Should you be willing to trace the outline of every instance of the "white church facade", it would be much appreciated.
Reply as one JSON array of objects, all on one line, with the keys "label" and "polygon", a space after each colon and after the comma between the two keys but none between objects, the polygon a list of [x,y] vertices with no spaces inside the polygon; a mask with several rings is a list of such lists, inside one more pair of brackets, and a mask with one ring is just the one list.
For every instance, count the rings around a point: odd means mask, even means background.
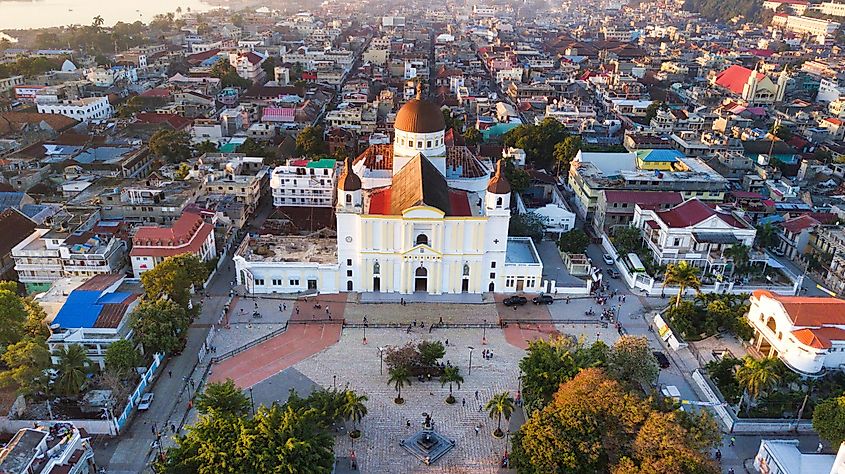
[{"label": "white church facade", "polygon": [[338,176],[335,211],[337,227],[336,236],[285,237],[244,243],[234,257],[239,283],[254,293],[320,292],[331,293],[348,291],[408,294],[415,293],[442,294],[498,292],[540,292],[542,287],[542,262],[530,238],[508,238],[511,191],[500,159],[491,177],[492,165],[481,161],[466,147],[446,143],[445,125],[441,111],[434,103],[416,98],[404,105],[396,116],[394,144],[390,145],[373,145],[355,159],[346,159]]}]

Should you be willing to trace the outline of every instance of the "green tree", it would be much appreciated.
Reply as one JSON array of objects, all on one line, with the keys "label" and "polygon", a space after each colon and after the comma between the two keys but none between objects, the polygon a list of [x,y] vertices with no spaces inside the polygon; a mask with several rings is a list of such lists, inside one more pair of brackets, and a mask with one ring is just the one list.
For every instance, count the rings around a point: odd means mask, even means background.
[{"label": "green tree", "polygon": [[401,396],[401,389],[407,385],[411,385],[410,374],[406,368],[402,367],[396,367],[389,370],[389,374],[388,385],[393,385],[395,390],[397,391],[397,396],[394,400],[396,404],[400,404],[404,403],[404,399]]},{"label": "green tree", "polygon": [[190,322],[190,318],[185,308],[174,301],[163,299],[145,300],[132,312],[130,323],[146,352],[168,354],[180,348],[183,334],[187,331]]},{"label": "green tree", "polygon": [[16,343],[24,336],[25,332],[24,327],[29,316],[24,301],[17,293],[17,284],[14,282],[5,281],[0,283],[0,351],[4,350],[8,345]]},{"label": "green tree", "polygon": [[453,117],[451,110],[447,108],[441,110],[444,120],[445,126],[446,124],[445,130],[453,129],[455,134],[461,133],[464,124],[462,120],[456,117]]},{"label": "green tree", "polygon": [[522,393],[527,409],[545,406],[552,398],[553,394],[557,391],[561,384],[571,379],[583,368],[605,366],[608,350],[607,345],[600,341],[593,344],[589,347],[571,337],[556,337],[548,340],[540,339],[529,342],[526,354],[519,362],[519,367],[522,374]]},{"label": "green tree", "polygon": [[521,148],[526,152],[526,162],[537,168],[544,168],[553,172],[555,146],[569,136],[564,125],[552,118],[546,118],[539,125],[523,124],[503,134],[502,140],[505,147]]},{"label": "green tree", "polygon": [[246,458],[256,447],[243,445],[250,440],[252,422],[239,417],[212,416],[201,416],[196,424],[188,427],[185,435],[174,436],[175,446],[167,450],[163,460],[159,460],[154,467],[157,473],[177,474],[189,473],[204,474],[222,473],[235,474],[246,472]]},{"label": "green tree", "polygon": [[190,136],[187,132],[163,129],[153,134],[149,141],[149,149],[156,155],[167,160],[169,163],[177,163],[188,160],[192,156],[191,151]]},{"label": "green tree", "polygon": [[589,236],[580,228],[573,228],[573,229],[563,234],[556,244],[562,252],[573,254],[581,254],[585,253],[590,242]]},{"label": "green tree", "polygon": [[446,399],[446,403],[451,404],[455,403],[455,399],[452,392],[452,387],[454,383],[459,389],[464,380],[458,367],[450,365],[444,368],[443,372],[440,378],[441,386],[448,384],[449,386],[449,394]]},{"label": "green tree", "polygon": [[324,140],[322,127],[309,127],[304,128],[296,137],[296,150],[298,154],[305,156],[316,156],[324,154],[327,152],[327,146]]},{"label": "green tree", "polygon": [[716,383],[726,400],[732,401],[737,400],[742,395],[742,391],[735,377],[735,371],[742,361],[736,358],[728,356],[721,359],[709,362],[706,366],[708,376]]},{"label": "green tree", "polygon": [[368,397],[365,395],[360,395],[351,390],[345,390],[343,393],[343,404],[340,410],[345,419],[353,421],[353,430],[351,433],[355,437],[356,432],[359,436],[361,432],[357,429],[357,425],[368,412],[366,405],[364,403],[368,401]]},{"label": "green tree", "polygon": [[419,353],[421,363],[428,367],[432,367],[436,365],[438,360],[442,359],[445,355],[445,348],[442,342],[438,341],[423,341],[418,344],[417,349]]},{"label": "green tree", "polygon": [[179,180],[183,180],[187,178],[191,171],[191,166],[187,163],[184,162],[179,164],[179,166],[176,170],[174,175],[175,179]]},{"label": "green tree", "polygon": [[615,228],[611,239],[619,254],[622,255],[626,255],[629,253],[635,253],[642,245],[642,234],[636,227],[628,226],[628,227]]},{"label": "green tree", "polygon": [[659,370],[657,361],[651,350],[648,341],[645,337],[625,335],[621,337],[614,343],[607,357],[607,374],[623,382],[641,385],[653,385],[657,380]]},{"label": "green tree", "polygon": [[570,164],[580,150],[581,148],[581,136],[568,136],[561,141],[557,143],[554,148],[554,159],[557,169],[557,174],[566,176],[569,172]]},{"label": "green tree", "polygon": [[55,387],[58,393],[64,396],[71,397],[78,396],[85,384],[87,377],[92,371],[91,362],[83,345],[75,344],[68,346],[64,346],[53,353],[59,361],[56,365],[58,376],[55,382]]},{"label": "green tree", "polygon": [[213,77],[220,79],[222,87],[234,87],[244,89],[249,87],[253,84],[250,80],[240,77],[235,69],[226,58],[222,58],[213,64],[210,70],[209,74]]},{"label": "green tree", "polygon": [[209,274],[208,268],[196,255],[187,253],[167,258],[153,268],[141,274],[141,282],[147,298],[152,299],[167,297],[187,309],[190,296],[191,285],[196,289],[202,287]]},{"label": "green tree", "polygon": [[0,387],[16,386],[18,394],[30,395],[44,386],[44,371],[51,366],[50,352],[44,340],[37,340],[28,336],[16,343],[9,345],[0,357],[0,359],[8,369],[0,372]]},{"label": "green tree", "polygon": [[745,276],[751,271],[750,256],[750,247],[745,245],[737,244],[725,249],[723,252],[724,257],[731,260],[733,263],[734,274],[738,276]]},{"label": "green tree", "polygon": [[247,138],[242,144],[237,147],[237,152],[246,154],[247,156],[254,157],[272,158],[275,154],[273,150],[262,145],[252,138]]},{"label": "green tree", "polygon": [[194,146],[194,152],[196,156],[201,156],[208,153],[217,153],[218,149],[216,144],[208,140],[204,140]]},{"label": "green tree", "polygon": [[520,237],[530,237],[536,242],[541,241],[545,232],[545,226],[546,218],[533,212],[521,214],[517,214],[510,217],[508,235]]},{"label": "green tree", "polygon": [[838,446],[845,441],[845,395],[827,399],[820,402],[814,409],[812,421],[813,427],[818,433],[821,438],[827,441],[833,446]]},{"label": "green tree", "polygon": [[141,357],[131,340],[121,339],[111,344],[106,350],[104,357],[106,369],[121,377],[125,377],[138,367],[141,361]]},{"label": "green tree", "polygon": [[211,382],[205,388],[196,398],[196,406],[199,413],[206,415],[210,414],[219,415],[242,416],[248,414],[251,406],[250,401],[246,395],[235,385],[233,380],[229,378],[222,382]]},{"label": "green tree", "polygon": [[668,264],[664,278],[663,286],[664,288],[668,285],[677,285],[679,289],[676,299],[675,306],[677,307],[680,303],[684,293],[687,288],[692,288],[696,293],[700,293],[701,282],[698,276],[700,270],[696,267],[691,265],[686,261],[679,261],[681,262]]},{"label": "green tree", "polygon": [[42,306],[31,297],[25,297],[22,301],[27,313],[27,319],[24,325],[24,332],[28,336],[38,340],[46,340],[51,334],[50,330],[46,323],[47,316]]},{"label": "green tree", "polygon": [[511,187],[512,192],[520,194],[529,188],[531,183],[531,178],[528,172],[517,167],[513,160],[508,159],[505,164],[505,176]]},{"label": "green tree", "polygon": [[778,240],[777,230],[770,224],[764,224],[756,227],[757,232],[755,238],[755,245],[761,249],[765,249],[773,247],[777,244]]},{"label": "green tree", "polygon": [[665,107],[665,103],[661,101],[652,101],[646,109],[644,119],[645,123],[649,123],[657,114],[660,109]]},{"label": "green tree", "polygon": [[240,472],[321,473],[330,473],[334,467],[333,438],[321,423],[321,414],[314,408],[301,408],[297,410],[290,406],[281,407],[275,404],[269,407],[261,407],[254,418],[254,427],[249,432],[249,436],[240,440],[241,449],[249,449],[246,459],[246,468]]},{"label": "green tree", "polygon": [[470,127],[463,133],[463,137],[467,146],[473,147],[477,145],[483,141],[483,136],[479,130],[474,127]]},{"label": "green tree", "polygon": [[503,392],[494,394],[485,406],[485,409],[491,419],[497,419],[497,428],[494,432],[494,436],[498,437],[502,437],[504,434],[501,429],[501,420],[504,416],[505,420],[509,420],[514,410],[514,400],[508,392]]},{"label": "green tree", "polygon": [[268,56],[262,64],[261,67],[265,73],[267,79],[266,80],[270,81],[274,80],[275,76],[275,67],[279,64],[276,58],[272,56]]},{"label": "green tree", "polygon": [[779,369],[779,364],[783,364],[777,358],[771,357],[756,359],[750,356],[743,357],[743,364],[736,369],[736,379],[745,392],[752,400],[756,400],[762,394],[767,392],[776,386],[781,381],[781,372]]}]

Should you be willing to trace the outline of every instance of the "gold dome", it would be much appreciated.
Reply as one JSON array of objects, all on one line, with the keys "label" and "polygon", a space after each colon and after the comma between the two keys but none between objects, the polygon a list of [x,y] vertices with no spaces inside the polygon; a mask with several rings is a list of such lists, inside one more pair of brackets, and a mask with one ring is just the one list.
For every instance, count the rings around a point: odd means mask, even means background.
[{"label": "gold dome", "polygon": [[403,131],[413,133],[431,133],[441,131],[445,131],[446,126],[441,109],[435,103],[417,98],[415,98],[406,103],[398,112],[394,124],[394,128]]}]

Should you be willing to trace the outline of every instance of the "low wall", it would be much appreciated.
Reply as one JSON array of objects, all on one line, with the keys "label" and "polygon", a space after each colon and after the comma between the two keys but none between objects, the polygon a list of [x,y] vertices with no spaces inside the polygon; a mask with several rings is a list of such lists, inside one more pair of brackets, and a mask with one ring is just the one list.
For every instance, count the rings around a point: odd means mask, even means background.
[{"label": "low wall", "polygon": [[[84,429],[90,434],[105,435],[109,435],[113,436],[117,434],[116,426],[112,420],[59,420],[62,422],[71,423],[77,428]],[[0,420],[0,432],[7,433],[14,433],[23,428],[31,428],[38,424],[51,423],[47,420],[13,420],[3,417]]]},{"label": "low wall", "polygon": [[716,389],[709,384],[700,370],[697,369],[692,372],[692,378],[698,388],[700,393],[704,395],[705,401],[713,405],[712,409],[717,418],[723,425],[727,431],[732,432],[735,421],[733,416],[725,402],[717,395]]}]

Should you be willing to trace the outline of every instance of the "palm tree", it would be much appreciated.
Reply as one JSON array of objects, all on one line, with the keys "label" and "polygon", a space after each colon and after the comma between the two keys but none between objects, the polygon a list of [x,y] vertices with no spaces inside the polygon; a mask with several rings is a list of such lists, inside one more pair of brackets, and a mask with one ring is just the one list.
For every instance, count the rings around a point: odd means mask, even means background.
[{"label": "palm tree", "polygon": [[701,282],[698,277],[699,269],[685,261],[679,261],[681,262],[668,264],[664,277],[663,288],[673,283],[679,287],[679,291],[676,300],[675,307],[679,305],[684,292],[688,288],[694,289],[696,293],[700,293]]},{"label": "palm tree", "polygon": [[764,224],[757,227],[757,232],[755,238],[755,243],[759,248],[764,249],[772,247],[777,243],[777,232],[774,226],[770,224]]},{"label": "palm tree", "polygon": [[756,359],[750,356],[745,356],[743,365],[736,369],[736,378],[739,384],[743,387],[744,391],[752,400],[757,398],[761,393],[765,393],[773,388],[780,382],[781,378],[779,367],[780,362],[777,358],[771,357]]},{"label": "palm tree", "polygon": [[389,370],[389,376],[388,385],[393,385],[398,394],[394,401],[397,404],[402,404],[404,401],[401,396],[401,389],[406,385],[411,385],[410,374],[407,368],[403,367],[396,367]]},{"label": "palm tree", "polygon": [[104,19],[99,15],[98,15],[93,18],[92,22],[92,26],[93,26],[95,30],[99,30],[102,26],[104,23]]},{"label": "palm tree", "polygon": [[449,383],[449,395],[446,400],[446,403],[452,404],[456,401],[452,394],[452,383],[456,384],[459,389],[464,380],[464,379],[460,374],[459,368],[455,366],[447,366],[440,378],[441,386]]},{"label": "palm tree", "polygon": [[58,358],[58,362],[56,366],[58,373],[58,378],[56,384],[59,393],[66,396],[75,396],[80,393],[85,383],[87,376],[90,372],[90,360],[84,347],[78,344],[72,344],[74,345],[61,347],[54,355]]},{"label": "palm tree", "polygon": [[497,437],[502,437],[503,433],[501,429],[501,418],[504,416],[507,421],[510,417],[514,410],[514,400],[508,392],[502,392],[494,395],[486,404],[485,409],[488,412],[490,419],[497,418],[497,428],[493,434]]},{"label": "palm tree", "polygon": [[341,412],[346,419],[353,421],[353,429],[350,433],[350,436],[356,438],[360,436],[360,432],[357,428],[357,423],[360,422],[363,417],[367,415],[368,411],[364,404],[369,398],[365,395],[359,395],[355,392],[351,390],[345,390],[344,395],[343,404],[341,408]]},{"label": "palm tree", "polygon": [[734,265],[734,274],[740,276],[746,275],[750,269],[750,248],[745,245],[733,245],[723,251],[723,256],[732,260]]}]

